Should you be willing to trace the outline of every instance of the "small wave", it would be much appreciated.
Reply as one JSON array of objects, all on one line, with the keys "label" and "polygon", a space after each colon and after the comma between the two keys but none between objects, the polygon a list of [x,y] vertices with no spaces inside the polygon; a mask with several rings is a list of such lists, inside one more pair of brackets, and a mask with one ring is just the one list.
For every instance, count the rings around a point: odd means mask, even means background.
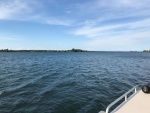
[{"label": "small wave", "polygon": [[0,91],[0,95],[4,94],[3,93],[3,91]]}]

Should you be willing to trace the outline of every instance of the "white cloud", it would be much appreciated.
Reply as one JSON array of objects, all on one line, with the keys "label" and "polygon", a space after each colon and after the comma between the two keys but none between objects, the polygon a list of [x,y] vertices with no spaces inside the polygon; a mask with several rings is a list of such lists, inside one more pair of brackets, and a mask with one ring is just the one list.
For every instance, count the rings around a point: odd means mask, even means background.
[{"label": "white cloud", "polygon": [[9,19],[7,20],[12,19],[21,19],[21,16],[28,14],[30,14],[32,11],[32,9],[30,5],[31,5],[31,1],[30,3],[29,0],[28,0],[25,2],[21,0],[5,0],[0,1],[0,19]]},{"label": "white cloud", "polygon": [[36,0],[4,0],[0,1],[0,20],[11,20],[28,21],[33,21],[46,24],[53,25],[68,25],[72,24],[72,21],[68,19],[61,19],[63,18],[59,19],[58,17],[56,17],[49,15],[44,15],[42,11],[42,8],[44,8],[45,4],[42,4],[42,2],[38,0],[34,1]]},{"label": "white cloud", "polygon": [[136,16],[134,17],[148,16],[150,11],[149,3],[150,5],[150,0],[117,0],[96,0],[92,1],[88,1],[82,4],[80,4],[76,5],[76,9],[73,10],[76,11],[78,16],[82,16],[83,19],[85,16],[85,20],[91,20],[91,19],[96,21],[99,22],[106,20],[109,20],[117,18],[133,17]]},{"label": "white cloud", "polygon": [[121,25],[117,25],[111,26],[113,25],[109,26],[100,27],[92,26],[85,26],[78,29],[73,33],[76,35],[84,35],[88,37],[96,37],[102,34],[108,30],[110,30],[118,27]]},{"label": "white cloud", "polygon": [[142,30],[148,30],[149,32],[150,26],[150,18],[143,20],[134,22],[124,23],[109,25],[102,25],[104,26],[98,25],[90,25],[86,24],[85,26],[81,27],[80,27],[72,33],[74,33],[76,35],[83,35],[89,37],[97,38],[98,36],[98,38],[103,37],[106,35],[110,35],[114,34],[131,32],[138,30],[139,33],[141,29]]},{"label": "white cloud", "polygon": [[[90,42],[89,40],[86,44],[86,46],[90,48],[90,50],[103,50],[110,51],[117,50],[115,51],[128,50],[126,51],[135,50],[141,50],[147,48],[149,48],[149,44],[147,44],[150,40],[150,18],[148,18],[146,19],[137,21],[122,23],[118,24],[118,23],[112,25],[112,24],[103,25],[89,24],[85,24],[85,25],[80,27],[76,30],[73,33],[78,36],[84,36],[89,37]],[[139,48],[141,49],[138,49]]]},{"label": "white cloud", "polygon": [[[77,24],[82,24],[85,20],[89,21],[90,19],[86,16],[92,14],[93,18],[96,18],[95,21],[99,22],[103,20],[115,18],[120,17],[132,16],[139,15],[139,14],[142,15],[149,14],[150,8],[143,9],[142,11],[137,9],[141,9],[147,7],[150,2],[149,0],[145,0],[144,2],[141,0],[102,0],[88,1],[84,3],[80,4],[72,4],[71,9],[66,11],[66,13],[70,14],[74,14],[74,19],[68,16],[65,15],[63,18],[54,16],[50,13],[45,12],[45,9],[43,8],[47,7],[47,4],[44,4],[47,2],[42,2],[39,0],[1,0],[0,3],[0,20],[13,20],[30,21],[34,21],[52,25],[71,25],[74,23],[75,19],[81,22],[75,23]],[[83,18],[84,16],[86,18],[81,21],[80,21],[80,18],[82,14]],[[48,5],[53,5],[52,3],[55,1],[50,2],[46,1],[50,4]],[[130,8],[127,7],[132,7],[132,9]],[[64,10],[65,12],[65,9],[61,9]],[[54,11],[49,11],[52,12]],[[94,16],[97,15],[96,17]]]},{"label": "white cloud", "polygon": [[93,39],[86,43],[87,48],[88,47],[92,50],[99,50],[114,51],[114,50],[117,51],[123,51],[121,50],[128,51],[132,51],[137,50],[141,51],[145,49],[145,48],[149,48],[149,45],[145,43],[150,42],[149,33],[148,31],[144,31],[142,32],[136,32],[129,34],[121,34],[117,36],[110,36],[106,38],[106,37],[102,39]]}]

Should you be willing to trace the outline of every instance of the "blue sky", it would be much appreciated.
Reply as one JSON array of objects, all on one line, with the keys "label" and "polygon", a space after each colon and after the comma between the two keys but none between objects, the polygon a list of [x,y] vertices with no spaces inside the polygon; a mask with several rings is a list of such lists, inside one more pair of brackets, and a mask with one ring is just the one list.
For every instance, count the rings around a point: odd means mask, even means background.
[{"label": "blue sky", "polygon": [[88,0],[0,0],[0,49],[6,49],[4,48],[13,49],[42,49],[63,50],[77,48],[89,50],[110,51],[132,51],[137,50],[150,49],[150,0]]}]

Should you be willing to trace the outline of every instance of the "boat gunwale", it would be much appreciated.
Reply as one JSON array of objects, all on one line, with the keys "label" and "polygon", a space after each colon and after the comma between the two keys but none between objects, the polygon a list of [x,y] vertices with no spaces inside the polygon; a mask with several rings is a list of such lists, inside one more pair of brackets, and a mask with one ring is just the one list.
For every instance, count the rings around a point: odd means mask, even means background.
[{"label": "boat gunwale", "polygon": [[[117,110],[127,102],[139,92],[139,90],[136,90],[145,84],[140,84],[133,87],[133,88],[130,89],[131,89],[115,100],[115,101],[114,101],[112,103],[107,106],[107,108],[106,108],[106,112],[103,111],[100,111],[99,113],[109,113],[109,111],[112,106],[114,106],[115,104],[118,103],[121,99],[125,98],[125,100],[113,110],[113,109],[111,113],[115,112]],[[133,94],[132,94],[128,97],[128,94],[132,93],[133,92]],[[134,91],[134,92],[133,91]]]}]

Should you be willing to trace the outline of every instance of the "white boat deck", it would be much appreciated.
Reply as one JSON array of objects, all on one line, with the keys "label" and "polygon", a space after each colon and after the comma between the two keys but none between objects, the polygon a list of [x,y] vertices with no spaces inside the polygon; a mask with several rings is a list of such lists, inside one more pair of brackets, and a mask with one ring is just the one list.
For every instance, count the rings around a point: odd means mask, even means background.
[{"label": "white boat deck", "polygon": [[120,108],[113,112],[114,113],[150,113],[150,94],[146,94],[142,92],[144,91],[141,90],[128,101],[120,107]]}]

